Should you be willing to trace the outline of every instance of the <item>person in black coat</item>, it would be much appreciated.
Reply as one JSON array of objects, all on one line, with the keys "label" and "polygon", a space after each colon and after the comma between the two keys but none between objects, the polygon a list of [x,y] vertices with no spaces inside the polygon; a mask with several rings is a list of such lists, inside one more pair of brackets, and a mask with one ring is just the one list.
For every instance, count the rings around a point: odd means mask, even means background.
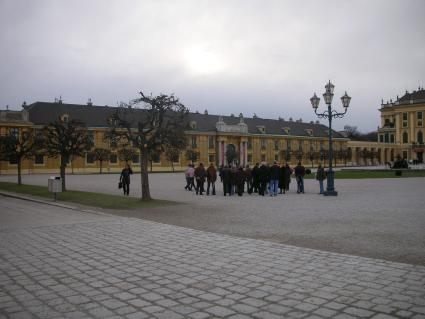
[{"label": "person in black coat", "polygon": [[129,196],[130,184],[130,175],[134,173],[133,172],[129,164],[126,164],[124,169],[122,171],[120,177],[120,183],[122,183],[122,187],[123,189],[124,195]]},{"label": "person in black coat", "polygon": [[235,175],[235,182],[238,195],[238,196],[242,196],[244,189],[244,185],[246,177],[245,172],[244,172],[242,167],[241,166],[236,170]]},{"label": "person in black coat", "polygon": [[258,193],[259,189],[259,163],[256,163],[253,169],[252,170],[252,187],[254,192],[257,193]]},{"label": "person in black coat", "polygon": [[231,173],[230,169],[227,165],[223,167],[220,174],[221,179],[223,183],[223,188],[224,196],[228,195],[227,194],[231,195],[230,188],[231,190]]},{"label": "person in black coat", "polygon": [[259,168],[259,195],[260,195],[264,196],[267,185],[267,183],[269,179],[269,169],[264,162],[262,164]]},{"label": "person in black coat", "polygon": [[280,168],[276,161],[275,161],[273,165],[270,168],[270,185],[269,190],[270,196],[277,196],[278,185],[280,174]]}]

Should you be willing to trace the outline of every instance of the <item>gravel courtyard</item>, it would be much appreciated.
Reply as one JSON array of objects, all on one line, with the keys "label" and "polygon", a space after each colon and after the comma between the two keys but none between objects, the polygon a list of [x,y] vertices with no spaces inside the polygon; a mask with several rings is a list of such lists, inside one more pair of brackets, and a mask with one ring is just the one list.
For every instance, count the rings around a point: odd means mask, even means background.
[{"label": "gravel courtyard", "polygon": [[[425,265],[425,228],[424,199],[425,178],[379,179],[336,180],[336,188],[339,193],[339,197],[324,197],[317,194],[318,186],[315,180],[306,180],[306,194],[298,194],[294,193],[295,181],[291,183],[290,194],[274,197],[251,195],[224,197],[222,193],[222,185],[218,183],[216,196],[196,196],[194,192],[184,191],[184,177],[182,173],[156,173],[150,175],[151,194],[154,198],[178,201],[182,204],[133,212],[118,212],[121,214],[200,230],[265,240],[298,246],[402,262]],[[117,185],[119,176],[115,174],[95,175],[67,175],[67,188],[114,194],[120,194]],[[47,185],[48,175],[23,175],[23,182],[28,184]],[[132,177],[131,196],[140,195],[140,178],[137,174]],[[1,181],[15,181],[17,176],[0,176]]]}]

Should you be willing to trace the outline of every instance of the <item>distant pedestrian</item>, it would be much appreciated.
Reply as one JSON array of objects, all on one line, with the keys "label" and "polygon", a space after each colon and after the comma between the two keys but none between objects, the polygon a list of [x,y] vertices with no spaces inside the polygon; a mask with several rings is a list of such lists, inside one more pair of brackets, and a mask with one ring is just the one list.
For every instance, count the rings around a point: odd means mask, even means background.
[{"label": "distant pedestrian", "polygon": [[242,166],[241,166],[236,170],[235,175],[235,180],[236,190],[238,194],[238,196],[242,196],[243,195],[245,179],[246,179],[245,173],[243,170]]},{"label": "distant pedestrian", "polygon": [[204,190],[204,186],[206,175],[206,171],[202,163],[201,162],[195,170],[196,188],[196,194],[203,195]]},{"label": "distant pedestrian", "polygon": [[212,195],[216,195],[215,184],[215,183],[217,179],[217,173],[216,168],[215,168],[213,163],[211,163],[207,170],[207,195],[211,194],[210,193],[210,185],[212,190]]},{"label": "distant pedestrian", "polygon": [[222,169],[220,175],[223,185],[223,192],[225,197],[228,193],[230,197],[231,195],[231,191],[230,193],[231,185],[231,173],[230,169],[226,164]]},{"label": "distant pedestrian", "polygon": [[279,184],[280,168],[276,161],[274,161],[274,163],[270,168],[270,172],[269,177],[270,175],[269,190],[270,196],[277,196],[278,184]]},{"label": "distant pedestrian", "polygon": [[191,183],[190,174],[190,170],[194,170],[193,169],[189,163],[188,166],[185,172],[186,185],[185,188],[187,190],[191,190]]},{"label": "distant pedestrian", "polygon": [[130,186],[130,175],[134,173],[133,172],[129,164],[127,163],[121,173],[120,178],[120,183],[122,183],[122,187],[123,189],[124,195],[129,196]]},{"label": "distant pedestrian", "polygon": [[245,174],[247,189],[248,194],[252,194],[253,189],[252,176],[252,171],[248,164],[247,166],[246,164],[245,170]]},{"label": "distant pedestrian", "polygon": [[284,185],[283,193],[285,194],[288,190],[289,192],[289,187],[291,180],[291,176],[293,171],[291,167],[290,167],[288,163],[286,163],[285,166],[283,179]]},{"label": "distant pedestrian", "polygon": [[253,186],[253,192],[258,193],[259,191],[259,163],[256,163],[252,170]]},{"label": "distant pedestrian", "polygon": [[322,167],[320,163],[317,169],[316,176],[316,180],[318,180],[320,189],[320,194],[323,194],[324,192],[324,188],[323,184],[325,179],[327,178],[326,173],[323,167]]},{"label": "distant pedestrian", "polygon": [[269,174],[268,167],[265,165],[267,164],[263,162],[259,168],[259,195],[264,196],[267,187],[267,183],[269,178]]},{"label": "distant pedestrian", "polygon": [[306,167],[302,166],[301,162],[298,162],[298,164],[295,168],[295,175],[297,183],[297,193],[304,193],[304,182],[305,168]]}]

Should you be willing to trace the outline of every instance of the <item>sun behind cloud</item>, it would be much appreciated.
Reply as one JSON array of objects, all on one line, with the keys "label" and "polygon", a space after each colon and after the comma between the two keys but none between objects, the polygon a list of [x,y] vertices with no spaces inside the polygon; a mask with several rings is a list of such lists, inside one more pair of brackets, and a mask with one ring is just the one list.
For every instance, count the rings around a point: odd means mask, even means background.
[{"label": "sun behind cloud", "polygon": [[212,49],[205,45],[195,45],[191,46],[184,50],[183,55],[184,64],[186,69],[191,75],[195,76],[210,75],[214,74],[219,73],[225,70],[226,66],[223,58]]}]

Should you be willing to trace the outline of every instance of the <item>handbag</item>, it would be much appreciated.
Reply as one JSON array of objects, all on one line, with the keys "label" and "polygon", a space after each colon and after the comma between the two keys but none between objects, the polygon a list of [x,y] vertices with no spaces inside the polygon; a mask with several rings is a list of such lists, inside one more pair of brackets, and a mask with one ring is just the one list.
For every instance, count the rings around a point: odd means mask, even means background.
[{"label": "handbag", "polygon": [[118,183],[118,187],[120,190],[123,186],[123,183],[121,182]]}]

